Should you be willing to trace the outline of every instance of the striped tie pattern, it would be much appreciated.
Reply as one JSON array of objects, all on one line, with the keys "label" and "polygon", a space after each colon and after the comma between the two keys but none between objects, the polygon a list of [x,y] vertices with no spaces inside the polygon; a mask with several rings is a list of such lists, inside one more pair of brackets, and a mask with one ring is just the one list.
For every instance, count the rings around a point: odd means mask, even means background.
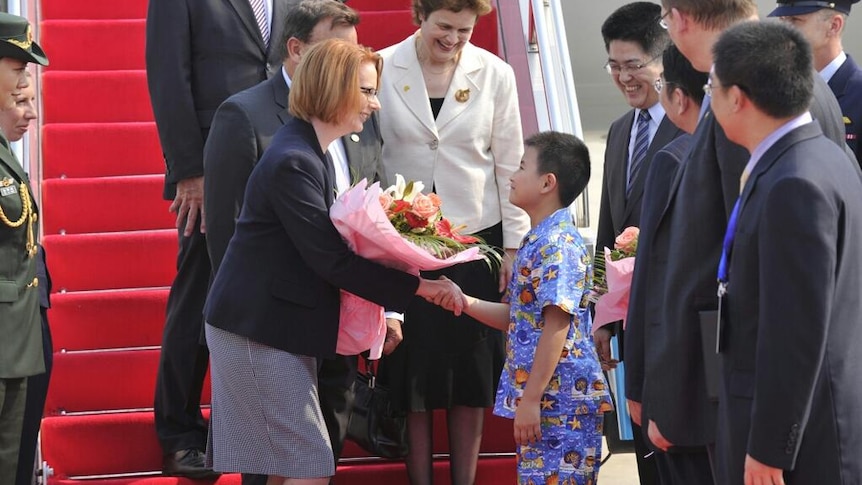
[{"label": "striped tie pattern", "polygon": [[267,19],[265,0],[248,0],[252,9],[263,39],[264,45],[268,46],[270,38],[270,28]]},{"label": "striped tie pattern", "polygon": [[648,111],[641,109],[637,123],[637,129],[634,147],[629,167],[628,182],[627,181],[626,196],[628,197],[635,182],[640,169],[646,156],[650,141],[649,138],[649,123],[651,119]]}]

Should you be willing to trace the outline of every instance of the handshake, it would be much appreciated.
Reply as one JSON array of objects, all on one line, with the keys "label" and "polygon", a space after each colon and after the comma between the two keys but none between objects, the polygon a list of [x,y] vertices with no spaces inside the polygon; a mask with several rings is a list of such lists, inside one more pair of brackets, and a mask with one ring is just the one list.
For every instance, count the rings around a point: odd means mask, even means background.
[{"label": "handshake", "polygon": [[421,278],[416,294],[430,303],[440,306],[445,309],[453,312],[456,316],[460,316],[463,311],[468,307],[468,297],[464,295],[460,287],[452,281],[444,276],[436,280],[432,280]]}]

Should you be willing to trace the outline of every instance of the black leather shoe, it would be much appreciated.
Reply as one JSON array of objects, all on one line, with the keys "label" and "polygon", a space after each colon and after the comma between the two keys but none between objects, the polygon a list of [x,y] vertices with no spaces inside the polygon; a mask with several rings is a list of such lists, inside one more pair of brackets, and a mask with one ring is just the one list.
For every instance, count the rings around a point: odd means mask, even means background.
[{"label": "black leather shoe", "polygon": [[195,479],[213,479],[219,477],[220,473],[216,472],[205,466],[205,457],[204,453],[196,449],[185,449],[164,456],[163,461],[163,475],[168,476],[185,477]]}]

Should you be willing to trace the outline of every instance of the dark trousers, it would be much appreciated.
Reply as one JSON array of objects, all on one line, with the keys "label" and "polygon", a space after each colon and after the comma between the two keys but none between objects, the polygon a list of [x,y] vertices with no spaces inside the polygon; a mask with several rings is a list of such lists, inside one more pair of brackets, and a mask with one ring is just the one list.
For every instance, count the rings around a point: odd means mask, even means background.
[{"label": "dark trousers", "polygon": [[192,235],[186,238],[179,229],[179,249],[176,275],[169,294],[156,386],[154,407],[156,431],[164,454],[191,448],[205,450],[207,435],[207,427],[200,410],[201,393],[208,364],[208,350],[201,340],[203,324],[203,308],[208,288],[211,268],[204,235],[200,233],[200,220]]},{"label": "dark trousers", "polygon": [[[332,359],[318,359],[318,391],[322,413],[324,418],[332,446],[336,466],[340,457],[355,396],[353,387],[357,371],[358,356],[343,356],[339,355]],[[242,485],[265,485],[267,480],[265,475],[242,474]]]},{"label": "dark trousers", "polygon": [[708,450],[704,447],[686,447],[684,448],[671,448],[669,453],[657,451],[655,455],[658,472],[662,485],[686,485],[697,484],[710,485],[714,483]]},{"label": "dark trousers", "polygon": [[23,420],[23,424],[16,479],[16,485],[32,485],[35,471],[35,459],[38,436],[45,405],[53,362],[53,348],[46,308],[40,308],[42,324],[43,350],[46,372],[27,378],[26,401]]},{"label": "dark trousers", "polygon": [[[632,422],[632,431],[639,477],[640,485],[666,485],[660,478],[656,456],[648,446],[641,427]],[[701,482],[688,482],[690,484],[699,483]]]},{"label": "dark trousers", "polygon": [[11,479],[17,472],[17,465],[19,454],[20,440],[23,423],[26,395],[27,378],[0,378],[0,479]]},{"label": "dark trousers", "polygon": [[[604,433],[611,454],[634,452],[636,457],[640,485],[658,485],[660,482],[654,454],[648,445],[641,427],[631,421],[633,441],[620,441],[616,412],[606,412],[604,416]],[[625,406],[626,402],[619,402],[615,401],[615,406]]]}]

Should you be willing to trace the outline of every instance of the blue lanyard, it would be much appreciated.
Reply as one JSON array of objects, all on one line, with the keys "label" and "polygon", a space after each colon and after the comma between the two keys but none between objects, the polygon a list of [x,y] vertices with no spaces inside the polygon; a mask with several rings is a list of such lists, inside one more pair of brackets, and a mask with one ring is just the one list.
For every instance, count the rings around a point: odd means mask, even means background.
[{"label": "blue lanyard", "polygon": [[723,242],[723,248],[721,258],[719,264],[717,277],[721,287],[725,287],[729,280],[729,261],[735,236],[737,221],[742,197],[738,198],[732,211],[726,232]]}]

